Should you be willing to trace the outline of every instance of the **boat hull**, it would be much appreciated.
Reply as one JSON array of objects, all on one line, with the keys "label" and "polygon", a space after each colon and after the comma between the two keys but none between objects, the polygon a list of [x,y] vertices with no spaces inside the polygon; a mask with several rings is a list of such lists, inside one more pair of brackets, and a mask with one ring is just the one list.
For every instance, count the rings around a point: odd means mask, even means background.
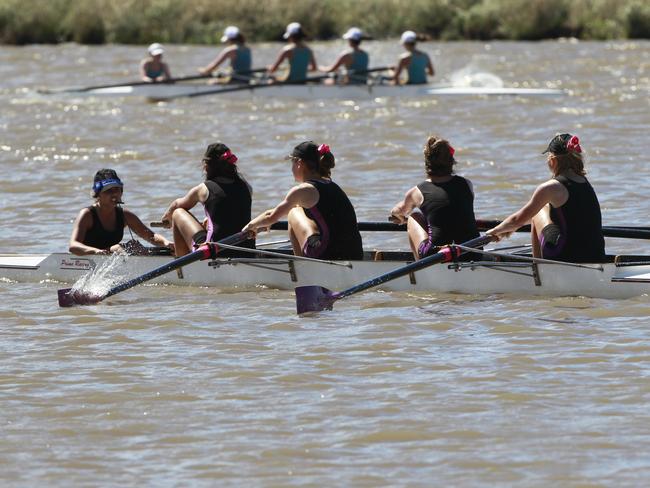
[{"label": "boat hull", "polygon": [[[236,85],[223,85],[224,93],[216,95],[239,99],[248,99],[252,97],[310,99],[369,99],[389,97],[414,98],[457,95],[472,96],[555,96],[563,94],[562,90],[552,89],[518,88],[460,87],[433,84],[396,86],[390,85],[335,85],[308,84],[304,85],[264,85],[241,89]],[[73,93],[73,95],[88,96],[138,97],[160,100],[198,95],[221,89],[218,85],[178,84],[158,84],[112,87]],[[234,91],[229,91],[234,87],[238,89]]]},{"label": "boat hull", "polygon": [[[384,284],[379,288],[390,291],[421,293],[505,294],[521,296],[582,296],[598,298],[627,298],[650,293],[650,263],[620,265],[609,263],[588,268],[581,268],[552,264],[533,265],[529,263],[485,261],[487,262],[441,264],[432,266],[405,277]],[[261,287],[280,289],[293,289],[298,286],[319,285],[335,290],[345,289],[403,266],[407,261],[352,261],[350,267],[316,262],[295,261],[289,259],[221,259],[197,262],[183,268],[180,273],[171,272],[150,282],[184,286],[204,286],[222,289],[253,289]],[[106,261],[116,257],[94,256],[74,256],[64,252],[45,255],[0,255],[0,278],[22,282],[53,281],[71,283],[93,270],[101,270]],[[145,273],[172,260],[170,256],[131,256],[118,258],[124,261],[116,264],[113,260],[113,267],[125,274],[125,280]]]}]

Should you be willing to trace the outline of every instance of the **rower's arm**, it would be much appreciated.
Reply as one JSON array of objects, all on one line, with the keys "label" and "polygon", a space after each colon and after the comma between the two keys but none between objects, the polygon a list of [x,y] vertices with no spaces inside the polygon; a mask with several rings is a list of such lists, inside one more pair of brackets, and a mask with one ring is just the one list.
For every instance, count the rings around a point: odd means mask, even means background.
[{"label": "rower's arm", "polygon": [[274,73],[282,63],[284,60],[288,58],[291,51],[288,49],[284,49],[273,64],[268,70],[269,73]]},{"label": "rower's arm", "polygon": [[486,232],[487,234],[496,236],[498,239],[505,238],[523,226],[530,223],[533,217],[547,204],[557,200],[557,194],[563,190],[555,184],[562,186],[561,183],[551,180],[537,187],[531,198],[521,209],[504,219],[502,223]]},{"label": "rower's arm", "polygon": [[231,60],[234,55],[234,50],[230,48],[223,50],[210,64],[204,67],[199,68],[199,72],[206,75],[209,74],[221,65],[225,61],[230,58]]},{"label": "rower's arm", "polygon": [[318,69],[315,57],[313,52],[310,48],[310,65],[309,67],[311,71],[317,71]]},{"label": "rower's arm", "polygon": [[199,203],[204,203],[207,199],[209,192],[205,184],[201,183],[190,190],[186,195],[171,202],[169,206],[163,215],[161,220],[165,226],[169,226],[171,222],[173,211],[179,208],[189,210]]},{"label": "rower's arm", "polygon": [[328,67],[320,67],[320,71],[327,73],[329,73],[337,71],[342,65],[347,64],[348,58],[349,60],[350,54],[348,53],[342,53],[332,66]]},{"label": "rower's arm", "polygon": [[400,75],[401,73],[407,66],[409,59],[408,57],[401,57],[393,75],[393,81],[396,85],[400,83]]},{"label": "rower's arm", "polygon": [[274,223],[287,216],[292,209],[299,206],[306,208],[312,208],[318,201],[319,197],[319,193],[313,185],[304,183],[291,189],[283,201],[278,204],[275,208],[267,210],[259,215],[248,223],[242,230],[256,232],[268,228]]},{"label": "rower's arm", "polygon": [[417,186],[410,189],[406,194],[404,199],[395,205],[391,211],[391,220],[397,221],[399,223],[405,223],[413,210],[421,205],[424,199],[422,193]]},{"label": "rower's arm", "polygon": [[166,247],[173,249],[173,244],[162,235],[155,233],[140,220],[134,213],[127,209],[123,209],[126,225],[136,233],[136,234],[150,243],[159,246]]},{"label": "rower's arm", "polygon": [[427,71],[429,75],[433,77],[435,73],[433,65],[429,56],[427,54]]},{"label": "rower's arm", "polygon": [[146,66],[149,60],[145,59],[141,61],[140,66],[140,76],[143,81],[148,82],[153,82],[154,80],[147,75],[146,70]]},{"label": "rower's arm", "polygon": [[167,63],[163,63],[164,80],[169,80],[171,79],[171,75],[170,71],[169,66]]}]

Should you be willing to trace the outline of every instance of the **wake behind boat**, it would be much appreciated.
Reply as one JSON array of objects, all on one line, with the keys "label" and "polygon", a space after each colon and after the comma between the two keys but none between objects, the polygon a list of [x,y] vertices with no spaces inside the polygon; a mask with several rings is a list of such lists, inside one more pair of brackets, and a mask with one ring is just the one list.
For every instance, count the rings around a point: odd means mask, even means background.
[{"label": "wake behind boat", "polygon": [[[581,296],[599,298],[623,299],[650,293],[650,256],[618,256],[605,263],[579,265],[568,263],[536,263],[521,255],[498,252],[484,260],[471,262],[454,262],[430,267],[384,284],[381,289],[389,291],[419,293],[504,294],[516,296]],[[220,258],[197,262],[185,266],[178,272],[172,272],[158,277],[150,282],[184,286],[204,286],[222,289],[242,289],[251,290],[262,287],[293,291],[297,287],[317,284],[333,289],[345,289],[357,283],[391,271],[412,261],[412,253],[388,251],[364,251],[364,260],[351,262],[295,261],[289,251],[276,249],[283,257],[254,256],[249,258]],[[108,265],[120,274],[128,271],[129,276],[119,276],[122,281],[171,262],[174,257],[161,255],[141,256],[77,256],[66,253],[46,254],[0,254],[0,278],[21,282],[36,282],[49,281],[72,283],[88,273],[104,273]]]}]

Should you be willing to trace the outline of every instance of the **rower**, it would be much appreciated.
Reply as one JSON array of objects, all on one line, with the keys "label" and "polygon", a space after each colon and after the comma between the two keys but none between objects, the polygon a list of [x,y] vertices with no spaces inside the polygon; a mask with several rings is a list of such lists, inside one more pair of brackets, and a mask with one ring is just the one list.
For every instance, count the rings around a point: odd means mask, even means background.
[{"label": "rower", "polygon": [[400,56],[393,78],[393,83],[400,84],[400,75],[405,69],[408,75],[406,84],[427,84],[427,74],[434,77],[434,68],[428,54],[416,49],[417,35],[414,31],[405,31],[401,37],[401,42],[406,52]]},{"label": "rower", "polygon": [[[448,141],[431,135],[424,146],[424,162],[427,178],[419,184],[408,190],[403,200],[396,204],[391,211],[391,220],[400,223],[407,223],[407,228],[410,246],[416,260],[435,254],[443,245],[465,242],[479,236],[473,208],[474,195],[471,181],[453,173],[453,166],[457,163],[454,157],[455,151]],[[472,260],[478,257],[469,253],[461,256],[459,260]]]},{"label": "rower", "polygon": [[131,211],[122,207],[123,184],[115,171],[111,169],[101,169],[95,173],[91,196],[96,199],[94,204],[80,211],[75,221],[69,244],[69,252],[77,255],[100,254],[108,254],[116,252],[128,252],[132,254],[145,254],[145,248],[135,240],[121,246],[125,226],[150,243],[173,250],[175,246],[164,237],[155,233],[150,229]]},{"label": "rower", "polygon": [[[171,202],[161,219],[164,226],[172,229],[177,256],[184,256],[205,242],[215,242],[237,233],[251,219],[252,188],[238,171],[237,164],[238,159],[225,144],[218,142],[208,146],[202,160],[205,181],[189,190],[186,195]],[[205,212],[205,219],[202,223],[189,211],[201,202]],[[243,251],[229,250],[220,251],[220,257],[251,257]],[[240,244],[239,247],[255,248],[255,241],[251,239]]]},{"label": "rower", "polygon": [[146,82],[161,82],[171,79],[171,77],[168,65],[162,61],[164,50],[163,46],[159,43],[153,43],[148,48],[148,57],[142,60],[140,64],[140,71],[141,79]]},{"label": "rower", "polygon": [[317,70],[317,66],[313,52],[305,43],[306,36],[300,24],[296,22],[289,23],[283,36],[289,43],[284,47],[274,63],[269,68],[268,73],[273,74],[286,59],[289,64],[289,72],[285,79],[280,80],[284,83],[305,83],[309,69],[313,71]]},{"label": "rower", "polygon": [[360,260],[363,256],[362,241],[358,229],[355,211],[347,195],[331,178],[331,171],[335,164],[335,158],[327,144],[317,145],[310,140],[296,146],[288,157],[292,162],[292,173],[298,185],[294,186],[277,206],[262,213],[246,225],[243,230],[257,233],[283,218],[288,216],[289,235],[295,255],[321,259]]},{"label": "rower", "polygon": [[200,74],[209,75],[217,68],[227,60],[230,60],[230,64],[232,72],[228,83],[247,83],[250,79],[252,63],[252,56],[250,48],[245,43],[245,38],[237,26],[227,26],[224,32],[220,42],[228,44],[215,59],[208,65],[199,69]]},{"label": "rower", "polygon": [[322,67],[320,70],[327,73],[332,73],[337,71],[341,67],[345,67],[347,74],[343,82],[350,84],[367,84],[369,60],[368,53],[359,47],[363,38],[363,32],[358,27],[352,27],[341,37],[347,40],[350,48],[341,53],[333,65],[329,67]]},{"label": "rower", "polygon": [[567,262],[603,262],[605,258],[605,250],[600,207],[595,191],[585,176],[582,148],[578,137],[567,133],[563,133],[555,136],[542,154],[547,154],[547,165],[554,177],[537,187],[529,201],[519,210],[508,217],[500,224],[486,232],[500,239],[507,237],[523,225],[531,223],[531,235],[533,256]]}]

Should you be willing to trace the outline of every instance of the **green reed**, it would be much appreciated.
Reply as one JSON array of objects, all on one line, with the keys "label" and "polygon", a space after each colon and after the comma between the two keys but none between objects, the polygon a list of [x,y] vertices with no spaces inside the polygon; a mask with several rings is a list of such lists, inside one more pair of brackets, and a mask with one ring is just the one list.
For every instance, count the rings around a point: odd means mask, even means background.
[{"label": "green reed", "polygon": [[155,41],[173,43],[217,43],[225,25],[236,24],[253,41],[280,41],[285,25],[292,21],[301,22],[312,39],[327,39],[340,36],[349,26],[357,25],[374,38],[396,37],[405,29],[415,30],[425,38],[446,40],[479,39],[535,40],[562,37],[587,39],[650,38],[650,2],[645,0],[320,0],[21,0],[0,0],[0,43],[13,44],[73,42],[93,44],[107,43],[146,44]]}]

